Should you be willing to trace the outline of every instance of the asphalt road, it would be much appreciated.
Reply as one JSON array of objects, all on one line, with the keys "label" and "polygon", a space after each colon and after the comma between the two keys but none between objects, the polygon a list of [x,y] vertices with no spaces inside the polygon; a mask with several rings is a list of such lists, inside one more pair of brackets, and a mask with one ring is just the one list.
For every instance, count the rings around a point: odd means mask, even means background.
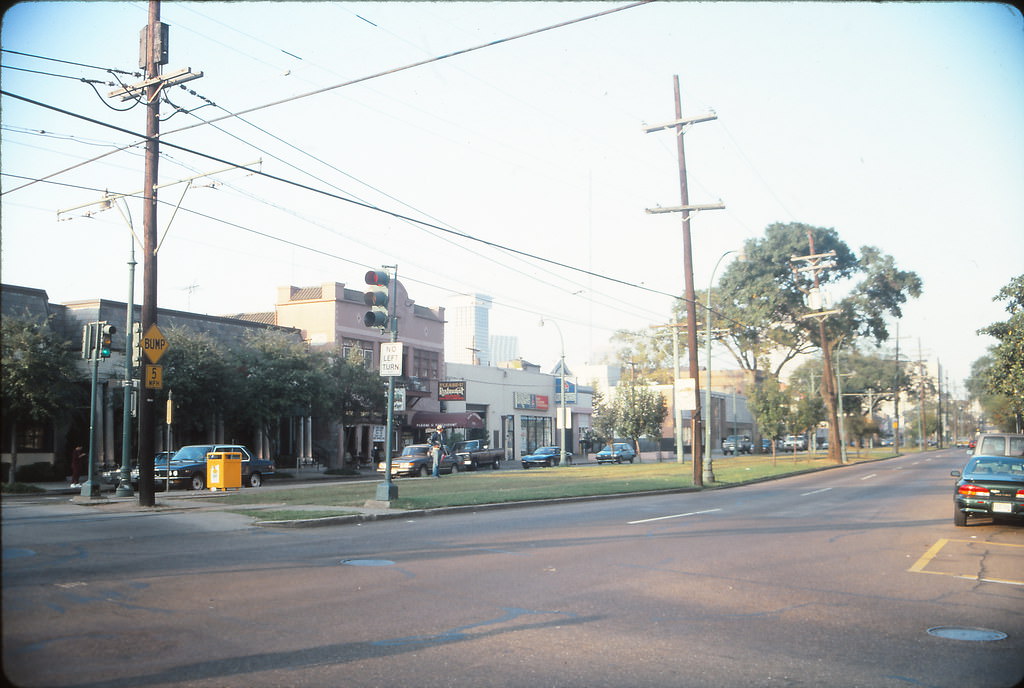
[{"label": "asphalt road", "polygon": [[[1024,678],[1024,527],[981,523],[962,529],[953,527],[950,470],[964,464],[964,450],[947,450],[849,467],[739,488],[429,516],[308,529],[266,529],[237,514],[203,511],[106,513],[102,508],[3,501],[3,662],[6,678],[21,686],[215,686],[476,687],[881,686],[1008,688]],[[1006,633],[1006,639],[975,640],[972,628]],[[938,627],[952,627],[952,638],[928,633]]]}]

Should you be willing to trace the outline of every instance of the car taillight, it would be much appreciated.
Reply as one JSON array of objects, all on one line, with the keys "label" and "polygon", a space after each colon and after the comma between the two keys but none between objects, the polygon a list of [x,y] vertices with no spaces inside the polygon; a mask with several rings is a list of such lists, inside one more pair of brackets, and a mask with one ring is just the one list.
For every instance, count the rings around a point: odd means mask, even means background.
[{"label": "car taillight", "polygon": [[1024,499],[1024,489],[1019,489],[1016,494],[1016,499]]},{"label": "car taillight", "polygon": [[[958,492],[961,495],[968,497],[973,497],[978,498],[987,497],[991,494],[988,489],[984,487],[972,484],[966,484],[959,487]],[[1019,493],[1024,491],[1019,491]]]}]

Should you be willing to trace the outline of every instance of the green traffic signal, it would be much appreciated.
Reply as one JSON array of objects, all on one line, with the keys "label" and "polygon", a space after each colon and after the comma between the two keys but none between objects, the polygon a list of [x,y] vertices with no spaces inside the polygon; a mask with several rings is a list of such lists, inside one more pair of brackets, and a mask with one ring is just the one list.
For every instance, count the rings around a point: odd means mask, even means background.
[{"label": "green traffic signal", "polygon": [[103,358],[110,358],[112,347],[112,336],[116,331],[116,327],[108,324],[103,324],[101,327],[100,344],[100,356]]}]

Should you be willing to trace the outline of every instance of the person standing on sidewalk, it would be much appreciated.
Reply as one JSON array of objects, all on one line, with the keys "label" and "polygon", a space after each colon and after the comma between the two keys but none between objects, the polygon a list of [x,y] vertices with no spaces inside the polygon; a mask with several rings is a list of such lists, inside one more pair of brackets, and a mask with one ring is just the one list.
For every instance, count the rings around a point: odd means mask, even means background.
[{"label": "person standing on sidewalk", "polygon": [[82,446],[76,446],[72,452],[71,459],[71,487],[80,487],[80,478],[85,454]]},{"label": "person standing on sidewalk", "polygon": [[443,426],[437,425],[434,432],[431,435],[428,441],[431,446],[431,453],[433,465],[432,470],[432,476],[436,478],[439,477],[439,469],[441,461],[443,438]]}]

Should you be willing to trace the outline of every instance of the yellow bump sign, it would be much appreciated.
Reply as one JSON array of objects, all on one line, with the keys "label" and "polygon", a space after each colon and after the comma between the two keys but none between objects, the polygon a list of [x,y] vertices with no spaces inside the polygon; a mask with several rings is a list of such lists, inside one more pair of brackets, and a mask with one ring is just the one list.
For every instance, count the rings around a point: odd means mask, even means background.
[{"label": "yellow bump sign", "polygon": [[168,342],[155,323],[147,329],[142,338],[141,345],[143,352],[150,363],[156,364],[168,348]]}]

